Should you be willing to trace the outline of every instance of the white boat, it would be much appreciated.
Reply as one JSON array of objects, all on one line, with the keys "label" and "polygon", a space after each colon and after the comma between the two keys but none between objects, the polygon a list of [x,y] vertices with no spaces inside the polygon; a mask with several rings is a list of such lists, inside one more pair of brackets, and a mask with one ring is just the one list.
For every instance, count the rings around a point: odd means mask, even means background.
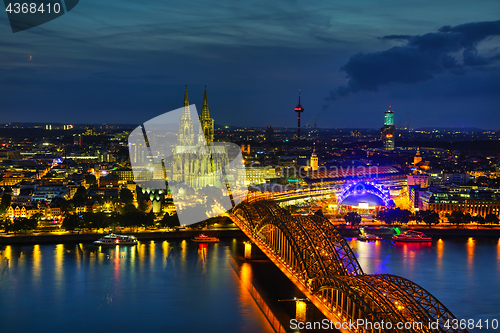
[{"label": "white boat", "polygon": [[392,240],[399,242],[432,242],[432,237],[427,236],[423,233],[418,231],[410,230],[409,230],[397,235],[393,235]]},{"label": "white boat", "polygon": [[126,235],[109,234],[105,236],[95,241],[94,240],[94,244],[103,245],[136,245],[137,243],[137,239],[135,236],[127,235]]},{"label": "white boat", "polygon": [[200,234],[200,235],[193,238],[192,241],[197,242],[203,243],[214,242],[219,242],[219,239],[215,237],[211,237],[203,234]]}]

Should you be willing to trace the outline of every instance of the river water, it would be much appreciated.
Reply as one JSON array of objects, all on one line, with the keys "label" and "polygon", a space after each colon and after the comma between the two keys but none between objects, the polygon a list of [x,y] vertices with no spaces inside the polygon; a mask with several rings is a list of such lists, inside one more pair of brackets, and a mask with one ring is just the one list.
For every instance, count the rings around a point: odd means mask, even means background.
[{"label": "river water", "polygon": [[[138,246],[100,247],[87,243],[79,243],[46,245],[0,246],[0,332],[134,332],[273,332],[261,310],[263,301],[279,319],[286,322],[294,316],[294,303],[286,300],[301,294],[270,262],[263,260],[247,263],[241,260],[242,241],[234,239],[223,239],[218,243],[201,245],[187,240],[154,241],[142,242]],[[442,302],[460,319],[500,320],[500,242],[496,240],[439,240],[429,244],[394,244],[390,241],[364,242],[347,239],[366,273],[388,273],[406,277],[425,288]],[[255,303],[256,291],[261,304]]]}]

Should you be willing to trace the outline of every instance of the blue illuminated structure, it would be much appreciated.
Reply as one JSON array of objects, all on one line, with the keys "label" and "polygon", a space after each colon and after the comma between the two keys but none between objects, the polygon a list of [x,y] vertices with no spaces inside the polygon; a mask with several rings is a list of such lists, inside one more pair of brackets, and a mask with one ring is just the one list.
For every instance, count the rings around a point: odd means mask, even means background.
[{"label": "blue illuminated structure", "polygon": [[340,194],[337,198],[337,204],[340,206],[347,198],[351,196],[364,195],[370,194],[375,196],[381,199],[385,207],[389,206],[391,200],[389,190],[379,183],[366,181],[361,181],[359,182],[354,182],[348,183]]}]

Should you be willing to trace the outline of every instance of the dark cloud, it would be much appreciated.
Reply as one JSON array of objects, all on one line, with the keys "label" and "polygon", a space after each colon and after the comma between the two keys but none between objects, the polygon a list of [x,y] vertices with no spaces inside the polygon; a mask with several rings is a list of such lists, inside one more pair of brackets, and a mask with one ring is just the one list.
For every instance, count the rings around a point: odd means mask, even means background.
[{"label": "dark cloud", "polygon": [[[369,53],[359,53],[352,56],[346,64],[340,68],[347,73],[349,80],[347,86],[341,86],[332,91],[327,99],[332,100],[359,91],[377,91],[380,86],[402,83],[403,84],[413,84],[433,79],[437,74],[448,73],[462,75],[467,71],[469,67],[491,65],[500,55],[485,57],[478,54],[477,44],[491,36],[500,35],[500,21],[492,21],[490,22],[476,22],[459,25],[453,27],[447,26],[441,28],[438,32],[421,35],[391,35],[380,38],[386,40],[399,40],[406,43],[401,46],[396,46],[384,51]],[[460,52],[462,53],[461,61],[454,56]]]}]

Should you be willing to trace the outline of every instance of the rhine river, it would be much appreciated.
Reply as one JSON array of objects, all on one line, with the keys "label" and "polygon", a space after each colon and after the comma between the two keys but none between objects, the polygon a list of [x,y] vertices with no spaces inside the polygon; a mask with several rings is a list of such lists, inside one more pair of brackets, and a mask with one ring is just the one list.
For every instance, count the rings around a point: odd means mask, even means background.
[{"label": "rhine river", "polygon": [[[142,242],[138,246],[101,247],[88,243],[74,243],[48,245],[0,246],[0,332],[227,332],[269,332],[273,331],[259,307],[269,310],[284,323],[294,316],[294,304],[288,300],[301,293],[267,260],[257,260],[247,264],[241,259],[242,239],[222,239],[219,243],[202,245],[186,240],[152,241]],[[435,296],[460,319],[500,320],[500,241],[479,239],[437,240],[430,244],[395,244],[389,241],[363,242],[347,239],[366,273],[388,273],[402,276],[416,282]],[[255,302],[255,298],[261,298],[260,306]],[[488,330],[470,330],[484,333]]]}]

